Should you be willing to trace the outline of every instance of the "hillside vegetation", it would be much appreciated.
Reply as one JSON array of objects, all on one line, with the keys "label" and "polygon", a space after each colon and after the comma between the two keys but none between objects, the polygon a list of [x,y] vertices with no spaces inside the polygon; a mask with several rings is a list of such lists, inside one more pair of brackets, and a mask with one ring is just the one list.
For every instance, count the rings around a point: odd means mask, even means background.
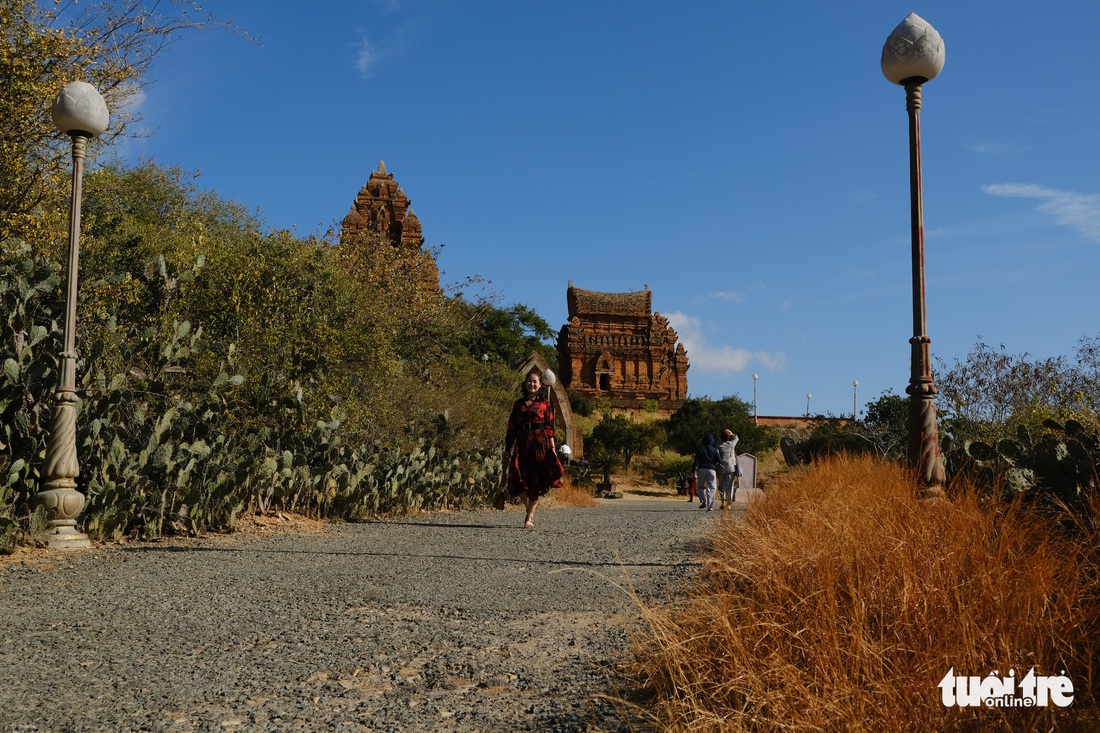
[{"label": "hillside vegetation", "polygon": [[[530,314],[499,309],[487,302],[472,303],[400,277],[430,253],[400,254],[386,242],[368,239],[349,244],[264,231],[260,222],[232,203],[197,189],[188,174],[148,164],[135,168],[101,167],[87,177],[78,315],[78,374],[81,403],[77,441],[82,468],[78,486],[89,500],[83,515],[88,533],[98,538],[231,528],[243,512],[281,508],[321,517],[353,517],[430,506],[471,505],[490,495],[499,477],[502,430],[517,379],[510,366],[548,330]],[[0,289],[4,314],[0,323],[0,532],[8,543],[38,522],[33,508],[61,345],[63,233],[39,229],[23,237],[8,237],[0,250]]]}]

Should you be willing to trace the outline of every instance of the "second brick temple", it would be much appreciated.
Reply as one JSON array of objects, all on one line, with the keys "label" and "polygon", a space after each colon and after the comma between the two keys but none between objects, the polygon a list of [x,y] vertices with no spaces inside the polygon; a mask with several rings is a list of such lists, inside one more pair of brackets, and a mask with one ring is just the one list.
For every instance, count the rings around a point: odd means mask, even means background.
[{"label": "second brick temple", "polygon": [[667,319],[659,313],[652,312],[652,292],[648,289],[624,293],[605,293],[577,288],[570,282],[567,292],[568,322],[560,331],[557,344],[562,382],[569,391],[582,394],[594,400],[608,398],[613,408],[634,410],[655,409],[670,413],[679,408],[687,398],[687,353]]}]

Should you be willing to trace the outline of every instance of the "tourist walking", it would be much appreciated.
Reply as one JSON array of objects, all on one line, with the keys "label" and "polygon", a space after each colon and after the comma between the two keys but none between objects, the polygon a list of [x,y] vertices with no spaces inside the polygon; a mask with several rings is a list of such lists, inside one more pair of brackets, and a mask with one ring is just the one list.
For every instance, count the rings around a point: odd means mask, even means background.
[{"label": "tourist walking", "polygon": [[719,459],[718,468],[718,487],[721,498],[721,508],[725,510],[729,509],[735,500],[736,490],[735,482],[738,472],[736,448],[740,438],[729,429],[723,429],[722,434],[722,442],[718,445]]},{"label": "tourist walking", "polygon": [[720,457],[713,434],[707,434],[694,460],[693,467],[697,477],[697,491],[700,501],[700,509],[712,510],[716,493],[717,481],[717,468]]},{"label": "tourist walking", "polygon": [[[533,528],[533,517],[540,498],[559,482],[565,472],[554,447],[554,412],[548,398],[543,398],[541,394],[542,381],[538,370],[533,370],[528,375],[522,389],[522,395],[514,404],[509,418],[506,435],[505,456],[508,468],[507,493],[514,498],[522,496],[526,507],[525,528]],[[498,498],[497,507],[503,509],[503,502]]]}]

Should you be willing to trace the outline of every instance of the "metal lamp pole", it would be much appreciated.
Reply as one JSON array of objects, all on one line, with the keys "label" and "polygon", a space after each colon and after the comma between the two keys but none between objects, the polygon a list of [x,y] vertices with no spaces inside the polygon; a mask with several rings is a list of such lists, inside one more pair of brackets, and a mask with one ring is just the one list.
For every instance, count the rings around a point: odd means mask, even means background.
[{"label": "metal lamp pole", "polygon": [[936,389],[931,376],[930,339],[926,333],[923,212],[920,137],[920,117],[922,85],[937,76],[944,66],[945,48],[940,34],[920,17],[911,13],[890,34],[882,50],[881,69],[888,80],[905,88],[909,127],[909,137],[914,334],[911,340],[911,377],[906,392],[910,395],[908,429],[908,463],[917,473],[917,478],[926,496],[942,495],[946,478],[940,450],[935,402]]},{"label": "metal lamp pole", "polygon": [[73,172],[66,291],[66,311],[64,329],[64,348],[60,360],[59,384],[55,394],[50,431],[45,454],[42,488],[36,496],[37,503],[46,509],[50,518],[44,537],[48,547],[63,549],[91,547],[88,537],[77,529],[77,519],[86,499],[76,488],[76,477],[80,474],[76,446],[76,321],[82,181],[86,142],[105,131],[109,122],[109,115],[103,98],[95,88],[84,82],[70,82],[58,95],[51,107],[52,120],[58,130],[70,136],[72,144]]},{"label": "metal lamp pole", "polygon": [[857,392],[859,384],[858,380],[853,380],[853,421],[858,420],[857,401]]},{"label": "metal lamp pole", "polygon": [[758,373],[753,373],[752,377],[753,381],[753,405],[754,425],[758,425],[758,413],[757,390]]},{"label": "metal lamp pole", "polygon": [[806,414],[807,419],[810,415],[810,400],[812,396],[812,394],[808,392],[806,396],[807,401]]}]

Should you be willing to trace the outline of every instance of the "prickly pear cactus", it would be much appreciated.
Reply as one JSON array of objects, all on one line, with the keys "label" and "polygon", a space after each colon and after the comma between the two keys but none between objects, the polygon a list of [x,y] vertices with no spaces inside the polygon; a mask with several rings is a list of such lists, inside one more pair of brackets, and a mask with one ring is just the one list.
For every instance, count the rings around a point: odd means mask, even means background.
[{"label": "prickly pear cactus", "polygon": [[1100,464],[1100,438],[1095,431],[1087,428],[1079,421],[1067,420],[1064,424],[1048,419],[1042,423],[1043,430],[1037,435],[1023,426],[1018,429],[1016,438],[1001,439],[994,445],[975,441],[964,445],[965,454],[973,463],[972,469],[980,481],[988,486],[1003,485],[1008,493],[1029,493],[1037,497],[1050,497],[1068,505],[1077,505],[1083,502],[1086,492],[1097,491],[1097,471]]}]

